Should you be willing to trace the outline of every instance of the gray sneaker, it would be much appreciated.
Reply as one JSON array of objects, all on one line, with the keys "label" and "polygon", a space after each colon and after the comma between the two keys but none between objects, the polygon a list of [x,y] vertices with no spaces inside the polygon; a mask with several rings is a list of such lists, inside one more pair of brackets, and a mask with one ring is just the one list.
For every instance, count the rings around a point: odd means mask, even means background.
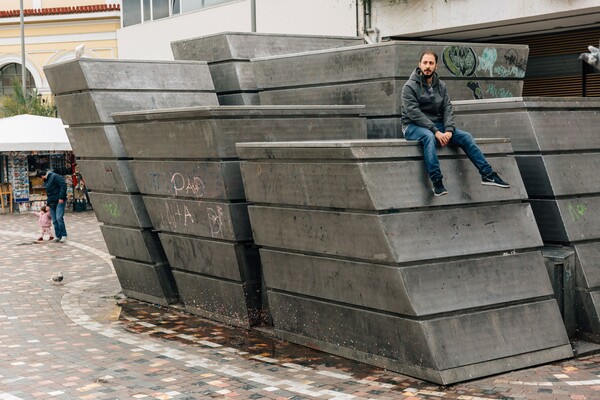
[{"label": "gray sneaker", "polygon": [[61,238],[60,241],[62,243],[66,243],[67,241],[67,237],[65,236]]},{"label": "gray sneaker", "polygon": [[58,237],[54,239],[53,238],[52,242],[57,243],[61,242],[61,238]]}]

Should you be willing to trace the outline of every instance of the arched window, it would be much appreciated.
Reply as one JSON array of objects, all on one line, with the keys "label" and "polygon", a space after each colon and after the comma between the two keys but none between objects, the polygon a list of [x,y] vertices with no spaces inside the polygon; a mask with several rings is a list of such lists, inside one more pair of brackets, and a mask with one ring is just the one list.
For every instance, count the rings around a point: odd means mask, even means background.
[{"label": "arched window", "polygon": [[[21,65],[16,63],[12,63],[0,67],[0,95],[8,95],[13,93],[13,83],[16,79],[20,83],[21,81],[22,72]],[[26,88],[30,90],[35,88],[35,83],[34,79],[32,75],[29,71],[26,71]]]}]

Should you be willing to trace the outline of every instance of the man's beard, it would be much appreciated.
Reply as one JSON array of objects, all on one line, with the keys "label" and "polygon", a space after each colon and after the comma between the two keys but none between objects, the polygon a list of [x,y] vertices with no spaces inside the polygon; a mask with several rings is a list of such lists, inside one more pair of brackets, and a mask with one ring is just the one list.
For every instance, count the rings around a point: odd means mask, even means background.
[{"label": "man's beard", "polygon": [[422,71],[422,75],[427,79],[431,78],[433,75],[434,71],[430,71],[428,74],[426,71]]}]

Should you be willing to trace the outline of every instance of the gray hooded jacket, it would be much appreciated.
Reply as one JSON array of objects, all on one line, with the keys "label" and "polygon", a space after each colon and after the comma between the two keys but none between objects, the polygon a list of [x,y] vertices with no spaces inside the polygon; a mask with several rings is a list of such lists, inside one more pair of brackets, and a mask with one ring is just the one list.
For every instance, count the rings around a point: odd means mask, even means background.
[{"label": "gray hooded jacket", "polygon": [[437,73],[433,74],[431,88],[427,83],[420,68],[416,68],[404,86],[402,92],[402,101],[401,114],[402,130],[404,131],[408,125],[412,123],[426,128],[435,133],[437,130],[434,123],[443,122],[446,131],[454,132],[454,117],[451,104],[447,90],[446,84],[438,77]]}]

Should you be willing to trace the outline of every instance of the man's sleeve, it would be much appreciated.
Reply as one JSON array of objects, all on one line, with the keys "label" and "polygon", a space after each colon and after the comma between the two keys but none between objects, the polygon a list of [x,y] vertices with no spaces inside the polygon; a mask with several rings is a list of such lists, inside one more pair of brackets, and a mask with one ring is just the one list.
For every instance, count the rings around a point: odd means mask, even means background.
[{"label": "man's sleeve", "polygon": [[65,178],[61,177],[60,178],[58,181],[60,189],[59,192],[59,199],[66,199],[66,195],[67,189]]},{"label": "man's sleeve", "polygon": [[454,118],[452,106],[447,90],[447,88],[444,84],[443,88],[444,92],[444,98],[442,106],[443,114],[443,118],[444,126],[446,131],[454,132],[455,123]]},{"label": "man's sleeve", "polygon": [[434,123],[421,111],[420,106],[417,99],[417,96],[413,89],[408,85],[404,85],[402,92],[402,104],[406,115],[414,124],[425,127],[434,133],[437,131]]}]

